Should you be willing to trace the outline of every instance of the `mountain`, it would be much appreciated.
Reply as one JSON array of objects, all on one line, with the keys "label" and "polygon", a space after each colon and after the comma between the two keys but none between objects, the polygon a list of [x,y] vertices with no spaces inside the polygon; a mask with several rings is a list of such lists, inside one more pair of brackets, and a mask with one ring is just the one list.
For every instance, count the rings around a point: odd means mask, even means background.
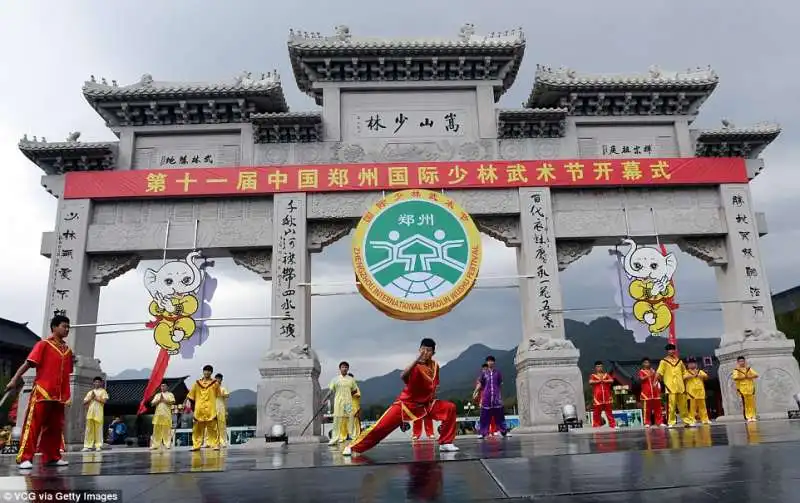
[{"label": "mountain", "polygon": [[[636,342],[632,331],[626,330],[614,319],[601,317],[587,324],[569,319],[565,320],[566,337],[581,351],[578,365],[585,377],[589,375],[596,361],[636,361],[646,356],[656,359],[664,354],[665,339],[653,337],[642,343]],[[514,362],[516,348],[505,350],[492,349],[482,344],[476,344],[468,348],[456,358],[442,366],[439,397],[453,399],[467,399],[471,395],[478,372],[487,355],[495,356],[497,366],[504,376],[503,391],[504,396],[514,396],[516,372]],[[359,382],[363,398],[363,406],[386,404],[392,401],[402,387],[399,369],[386,374]],[[679,341],[682,356],[712,356],[720,343],[720,338],[686,338]]]},{"label": "mountain", "polygon": [[256,392],[249,389],[239,389],[231,392],[227,405],[229,409],[256,404]]}]

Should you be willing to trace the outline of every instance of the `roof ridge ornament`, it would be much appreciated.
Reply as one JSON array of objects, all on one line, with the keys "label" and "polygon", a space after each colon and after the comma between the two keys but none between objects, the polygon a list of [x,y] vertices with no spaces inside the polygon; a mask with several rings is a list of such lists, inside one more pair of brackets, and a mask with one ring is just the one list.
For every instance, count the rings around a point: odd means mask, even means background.
[{"label": "roof ridge ornament", "polygon": [[66,139],[67,143],[79,143],[79,138],[82,132],[78,131],[73,131],[75,132],[70,132]]}]

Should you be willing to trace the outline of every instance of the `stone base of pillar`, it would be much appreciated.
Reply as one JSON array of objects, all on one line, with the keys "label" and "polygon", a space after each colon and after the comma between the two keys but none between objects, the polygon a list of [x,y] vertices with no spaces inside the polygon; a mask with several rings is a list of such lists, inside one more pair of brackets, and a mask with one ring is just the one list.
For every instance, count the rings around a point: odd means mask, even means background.
[{"label": "stone base of pillar", "polygon": [[742,402],[732,378],[732,372],[736,365],[736,358],[743,355],[747,360],[748,365],[758,372],[759,377],[756,381],[756,406],[759,418],[766,419],[786,419],[788,410],[794,410],[798,407],[793,396],[800,391],[800,368],[793,355],[794,341],[788,339],[781,333],[777,331],[768,335],[758,334],[764,338],[746,337],[739,341],[722,345],[715,352],[720,361],[719,373],[725,417],[742,418]]},{"label": "stone base of pillar", "polygon": [[563,421],[562,406],[570,404],[575,406],[578,418],[582,420],[585,415],[585,406],[583,390],[583,378],[577,364],[580,352],[567,340],[551,340],[544,347],[560,346],[552,349],[537,349],[544,346],[532,343],[530,348],[519,347],[515,359],[517,374],[516,383],[518,408],[520,420],[519,433],[529,433],[557,431],[557,424]]},{"label": "stone base of pillar", "polygon": [[[322,394],[319,386],[320,363],[316,354],[310,349],[305,350],[294,348],[286,351],[271,350],[262,361],[260,371],[262,377],[257,387],[257,413],[256,438],[247,443],[254,442],[256,446],[263,441],[265,435],[270,433],[273,425],[279,424],[283,426],[290,442],[299,443],[307,437],[309,442],[321,435],[321,415],[314,417],[321,407]],[[303,433],[303,429],[311,422],[313,417],[313,423]]]},{"label": "stone base of pillar", "polygon": [[64,435],[66,444],[74,444],[83,443],[85,430],[86,408],[83,404],[83,399],[92,388],[94,377],[107,378],[100,368],[100,360],[83,356],[76,356],[73,371],[70,380],[72,406],[67,408]]}]

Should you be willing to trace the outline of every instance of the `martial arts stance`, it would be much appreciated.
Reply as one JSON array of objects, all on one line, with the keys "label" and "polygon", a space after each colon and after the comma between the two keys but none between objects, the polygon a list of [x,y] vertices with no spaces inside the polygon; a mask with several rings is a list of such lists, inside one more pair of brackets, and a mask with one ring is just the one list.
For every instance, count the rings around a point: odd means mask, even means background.
[{"label": "martial arts stance", "polygon": [[507,437],[507,432],[504,414],[503,402],[501,394],[502,376],[501,372],[495,368],[495,358],[489,355],[486,359],[487,368],[482,371],[475,389],[473,393],[473,401],[481,396],[481,409],[479,421],[479,425],[480,429],[479,434],[482,439],[489,435],[490,423],[491,425],[492,419],[499,428],[502,435]]},{"label": "martial arts stance", "polygon": [[167,384],[162,382],[159,391],[154,397],[151,403],[155,408],[152,422],[153,428],[153,434],[151,440],[151,449],[155,450],[163,447],[167,449],[171,448],[172,438],[172,407],[175,403],[175,397],[170,391],[169,393]]},{"label": "martial arts stance", "polygon": [[[206,443],[215,450],[219,450],[218,440],[216,399],[220,394],[219,382],[211,377],[214,368],[210,365],[205,365],[203,369],[203,377],[194,383],[188,395],[184,407],[190,407],[194,411],[192,435],[193,446],[191,450],[196,451],[200,450],[205,435]],[[191,407],[190,400],[194,402],[194,407]]]},{"label": "martial arts stance", "polygon": [[660,361],[657,371],[657,374],[664,384],[668,395],[668,427],[675,427],[677,422],[676,413],[677,409],[684,424],[687,425],[694,423],[693,419],[689,417],[686,400],[684,377],[686,369],[683,361],[677,357],[675,344],[667,344],[665,348],[667,352],[667,356]]},{"label": "martial arts stance", "polygon": [[753,422],[757,421],[755,380],[759,377],[758,373],[747,365],[744,356],[737,357],[737,367],[733,370],[732,377],[736,385],[737,391],[742,399],[744,417],[747,422]]},{"label": "martial arts stance", "polygon": [[347,440],[349,434],[354,432],[348,432],[351,422],[353,411],[353,396],[360,393],[355,380],[348,375],[349,369],[349,364],[343,361],[339,365],[340,374],[331,380],[329,387],[329,395],[334,394],[333,419],[333,426],[332,435],[328,445],[333,445]]},{"label": "martial arts stance", "polygon": [[432,339],[426,338],[421,341],[418,357],[400,375],[406,385],[396,400],[374,425],[365,431],[349,446],[344,449],[343,455],[348,456],[354,453],[362,453],[372,448],[404,422],[413,422],[430,415],[432,419],[441,421],[439,444],[442,452],[453,452],[459,450],[453,443],[456,432],[456,407],[452,402],[436,400],[435,396],[439,381],[439,366],[432,358],[435,352],[435,343]]},{"label": "martial arts stance", "polygon": [[230,395],[230,392],[222,386],[223,376],[221,373],[216,373],[215,378],[219,384],[220,393],[217,397],[216,401],[217,419],[218,443],[220,447],[227,447],[227,401]]},{"label": "martial arts stance", "polygon": [[647,429],[651,424],[651,414],[654,414],[653,424],[657,426],[664,426],[661,399],[661,386],[655,371],[651,367],[650,359],[645,357],[641,361],[642,367],[637,374],[641,384],[641,389],[640,398],[643,408],[644,424]]},{"label": "martial arts stance", "polygon": [[98,451],[102,451],[103,441],[103,433],[104,405],[107,401],[109,397],[106,391],[103,387],[103,378],[98,376],[93,379],[93,389],[88,392],[84,399],[84,404],[87,408],[84,447],[81,451],[89,451],[93,449]]},{"label": "martial arts stance", "polygon": [[65,407],[71,404],[70,395],[70,376],[73,370],[73,353],[65,341],[70,329],[70,320],[64,316],[58,315],[53,317],[50,323],[51,336],[36,343],[27,358],[25,363],[19,368],[6,387],[8,391],[15,389],[22,375],[31,368],[36,368],[36,375],[30,396],[23,428],[17,460],[20,469],[31,469],[33,458],[38,449],[42,455],[42,460],[46,465],[65,466],[69,463],[61,457],[60,446],[63,436]]},{"label": "martial arts stance", "polygon": [[696,418],[700,417],[700,421],[704,424],[711,424],[708,414],[706,404],[705,382],[708,378],[708,374],[704,371],[697,368],[697,363],[695,359],[691,358],[687,362],[688,368],[684,375],[686,393],[689,399],[689,414],[691,421],[690,426],[694,426]]},{"label": "martial arts stance", "polygon": [[419,420],[413,422],[412,429],[412,440],[419,440],[422,436],[424,426],[425,433],[426,437],[431,439],[435,438],[434,427],[433,421],[430,416],[426,416]]},{"label": "martial arts stance", "polygon": [[592,387],[593,399],[593,427],[598,427],[602,426],[602,418],[601,413],[605,412],[608,423],[611,428],[617,428],[613,413],[612,406],[613,396],[611,387],[614,381],[613,377],[605,371],[601,360],[595,363],[595,372],[589,377],[589,383]]}]

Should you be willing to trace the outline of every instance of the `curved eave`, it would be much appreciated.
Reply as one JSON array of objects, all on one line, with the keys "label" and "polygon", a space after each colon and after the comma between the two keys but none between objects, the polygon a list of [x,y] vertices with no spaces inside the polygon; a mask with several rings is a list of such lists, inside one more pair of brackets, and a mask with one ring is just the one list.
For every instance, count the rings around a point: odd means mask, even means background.
[{"label": "curved eave", "polygon": [[565,108],[554,107],[552,108],[535,108],[513,109],[500,109],[497,111],[500,118],[510,120],[552,119],[558,119],[566,117],[568,110]]},{"label": "curved eave", "polygon": [[100,143],[86,143],[56,142],[52,143],[32,142],[23,140],[18,143],[19,150],[32,162],[49,175],[63,174],[65,170],[59,167],[63,160],[72,160],[76,159],[105,161],[116,156],[118,142]]},{"label": "curved eave", "polygon": [[725,128],[714,130],[704,130],[696,133],[695,144],[695,155],[700,156],[727,157],[742,157],[750,159],[755,159],[781,134],[781,128],[776,126],[768,128],[736,129]]},{"label": "curved eave", "polygon": [[268,124],[272,123],[281,124],[293,123],[314,124],[322,122],[322,112],[282,112],[280,113],[259,113],[251,114],[250,121],[256,124]]},{"label": "curved eave", "polygon": [[486,57],[502,57],[508,59],[510,64],[502,77],[503,84],[501,89],[495,89],[495,102],[514,84],[524,55],[526,44],[525,40],[514,41],[493,43],[471,43],[458,42],[424,43],[423,42],[358,44],[341,43],[335,44],[324,44],[304,42],[289,42],[288,49],[294,76],[300,90],[313,98],[318,105],[322,105],[322,90],[313,89],[313,84],[318,81],[314,70],[309,67],[309,61],[314,62],[327,59],[350,62],[357,57],[360,63],[377,61],[380,57],[388,61],[403,61],[407,58],[438,58],[444,60],[456,60],[461,57],[472,59],[482,59]]},{"label": "curved eave", "polygon": [[685,93],[699,98],[703,101],[709,97],[718,84],[718,80],[714,79],[681,80],[651,79],[615,79],[599,80],[577,79],[567,81],[549,78],[537,77],[525,106],[531,108],[556,106],[561,98],[573,93],[584,95],[604,93],[610,95],[623,95],[627,93],[665,93],[670,94]]},{"label": "curved eave", "polygon": [[184,86],[166,87],[144,87],[126,88],[107,86],[85,85],[82,90],[85,99],[91,103],[96,102],[112,102],[138,100],[159,100],[163,99],[176,100],[201,99],[213,99],[226,98],[230,99],[245,98],[283,98],[282,86],[278,83],[274,83],[266,86],[236,86],[218,85],[202,87],[196,86],[188,87]]}]

